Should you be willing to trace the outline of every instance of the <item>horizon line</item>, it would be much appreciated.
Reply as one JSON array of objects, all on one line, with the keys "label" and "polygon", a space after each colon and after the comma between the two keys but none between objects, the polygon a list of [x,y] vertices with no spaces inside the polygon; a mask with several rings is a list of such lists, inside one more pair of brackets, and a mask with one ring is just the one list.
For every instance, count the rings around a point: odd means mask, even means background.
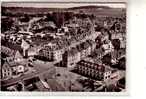
[{"label": "horizon line", "polygon": [[71,8],[75,7],[88,6],[102,6],[114,8],[126,8],[126,4],[124,3],[70,3],[72,2],[66,3],[56,3],[58,2],[54,3],[43,3],[45,2],[40,3],[34,2],[35,3],[25,2],[26,3],[19,2],[15,3],[11,2],[2,2],[1,5],[3,7],[16,7],[31,8]]}]

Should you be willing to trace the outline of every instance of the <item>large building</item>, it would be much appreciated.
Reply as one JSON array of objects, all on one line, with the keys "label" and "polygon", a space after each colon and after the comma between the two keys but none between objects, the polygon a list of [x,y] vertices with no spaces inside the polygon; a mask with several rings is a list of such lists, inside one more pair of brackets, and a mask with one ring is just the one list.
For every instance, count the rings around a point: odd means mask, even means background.
[{"label": "large building", "polygon": [[2,79],[8,79],[12,78],[12,77],[17,75],[21,73],[24,73],[27,69],[27,67],[23,65],[18,64],[13,62],[14,63],[10,62],[10,64],[7,60],[2,66]]},{"label": "large building", "polygon": [[27,71],[28,71],[28,67],[27,62],[26,60],[22,60],[21,58],[17,58],[17,61],[15,57],[7,57],[6,59],[5,57],[5,62],[2,66],[2,79],[8,79],[12,77],[12,76],[16,76]]},{"label": "large building", "polygon": [[60,47],[55,44],[49,43],[51,44],[46,45],[39,51],[39,55],[47,58],[48,60],[53,61],[59,62],[62,61],[62,53],[63,55],[62,51],[63,52],[61,48],[58,48]]},{"label": "large building", "polygon": [[92,77],[92,78],[104,81],[110,78],[111,72],[112,71],[110,67],[109,66],[101,65],[86,61],[82,60],[79,62],[78,62],[75,68],[76,71],[80,74],[90,77]]},{"label": "large building", "polygon": [[74,47],[72,48],[68,51],[66,51],[63,55],[63,65],[71,69],[73,69],[75,67],[76,63],[80,61],[80,52],[77,50],[78,49]]}]

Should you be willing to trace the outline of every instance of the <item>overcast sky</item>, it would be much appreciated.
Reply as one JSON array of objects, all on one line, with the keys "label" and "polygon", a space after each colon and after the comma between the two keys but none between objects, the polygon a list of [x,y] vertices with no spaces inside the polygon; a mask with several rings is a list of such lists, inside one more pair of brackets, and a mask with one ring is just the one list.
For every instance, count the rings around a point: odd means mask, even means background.
[{"label": "overcast sky", "polygon": [[125,6],[125,3],[105,3],[107,4],[103,3],[35,3],[37,2],[34,3],[30,2],[32,3],[28,2],[30,3],[26,2],[28,3],[24,2],[26,3],[18,2],[16,3],[12,2],[14,3],[10,2],[12,3],[8,2],[10,3],[3,2],[2,5],[2,6],[11,7],[30,7],[45,8],[66,8],[73,7],[82,6],[93,5],[97,6],[95,5],[100,6],[107,6],[117,8],[125,8],[126,4]]}]

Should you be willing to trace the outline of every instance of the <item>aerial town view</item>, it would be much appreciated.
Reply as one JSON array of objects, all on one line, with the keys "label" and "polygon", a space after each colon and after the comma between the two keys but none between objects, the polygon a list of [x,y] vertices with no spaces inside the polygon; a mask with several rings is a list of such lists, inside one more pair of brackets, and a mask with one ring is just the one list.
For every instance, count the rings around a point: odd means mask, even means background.
[{"label": "aerial town view", "polygon": [[126,3],[58,3],[43,3],[9,2],[2,2],[1,7],[1,32],[0,36],[1,46],[0,52],[1,50],[0,87],[1,91],[26,91],[51,92],[126,92]]}]

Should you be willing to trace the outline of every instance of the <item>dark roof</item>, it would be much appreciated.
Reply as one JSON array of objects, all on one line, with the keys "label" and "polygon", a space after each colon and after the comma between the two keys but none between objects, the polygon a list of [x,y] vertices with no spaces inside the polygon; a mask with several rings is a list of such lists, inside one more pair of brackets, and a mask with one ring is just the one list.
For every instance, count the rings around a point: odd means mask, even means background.
[{"label": "dark roof", "polygon": [[15,62],[14,61],[14,57],[8,57],[7,56],[6,61],[10,66],[15,66],[19,64]]},{"label": "dark roof", "polygon": [[88,49],[86,48],[90,47],[89,43],[87,42],[82,43],[83,45],[83,49]]},{"label": "dark roof", "polygon": [[3,53],[8,56],[10,56],[14,55],[14,50],[11,50],[10,48],[3,46],[1,46],[1,53]]},{"label": "dark roof", "polygon": [[83,49],[81,45],[82,44],[76,46],[78,50],[78,51],[82,51]]},{"label": "dark roof", "polygon": [[22,50],[21,45],[10,43],[12,42],[8,42],[4,45],[7,47],[11,49],[12,50],[19,50],[17,51],[22,52]]}]

